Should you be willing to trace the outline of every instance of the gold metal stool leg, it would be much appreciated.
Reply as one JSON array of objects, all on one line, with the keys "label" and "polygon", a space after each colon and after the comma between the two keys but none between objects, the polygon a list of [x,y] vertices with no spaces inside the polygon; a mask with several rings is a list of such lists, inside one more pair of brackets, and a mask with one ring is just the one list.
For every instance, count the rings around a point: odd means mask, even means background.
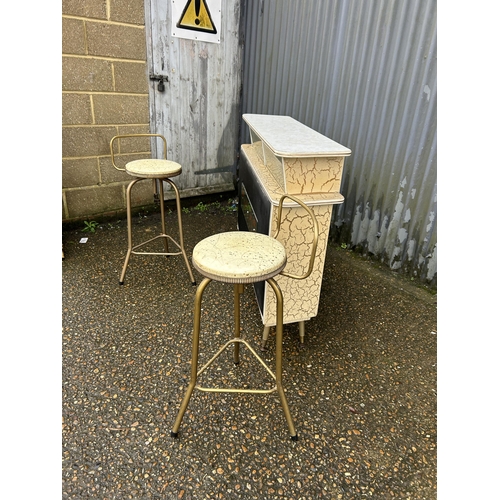
[{"label": "gold metal stool leg", "polygon": [[205,278],[199,285],[195,295],[194,319],[192,353],[191,366],[191,376],[190,381],[173,427],[171,433],[171,437],[178,438],[178,431],[183,417],[186,410],[193,391],[196,385],[198,372],[199,339],[200,333],[201,309],[201,301],[203,293],[206,287],[211,281],[209,278]]},{"label": "gold metal stool leg", "polygon": [[120,286],[124,284],[124,279],[125,275],[131,255],[132,251],[132,225],[131,202],[131,190],[133,186],[140,179],[136,179],[131,181],[127,187],[126,194],[127,221],[128,241],[128,248],[124,264],[122,270],[119,282]]},{"label": "gold metal stool leg", "polygon": [[[119,283],[123,285],[127,268],[132,254],[157,255],[164,255],[166,256],[182,254],[192,285],[195,286],[196,282],[190,266],[184,244],[181,212],[180,195],[177,187],[174,182],[167,178],[163,179],[158,179],[159,183],[160,212],[161,214],[161,234],[139,244],[134,247],[132,241],[132,228],[131,193],[132,188],[139,180],[149,180],[145,178],[135,179],[128,185],[126,193],[127,214],[128,248]],[[172,186],[176,196],[176,202],[179,233],[179,243],[166,233],[163,180],[167,182]],[[164,252],[141,252],[137,249],[160,237],[164,242]],[[179,252],[169,252],[168,247],[168,238],[178,247]],[[153,190],[156,192],[156,183]]]},{"label": "gold metal stool leg", "polygon": [[289,409],[282,384],[282,352],[283,330],[283,295],[279,286],[273,278],[269,278],[267,281],[273,289],[275,293],[277,302],[276,309],[276,374],[275,372],[277,389],[291,436],[292,441],[297,441],[298,437]]},{"label": "gold metal stool leg", "polygon": [[182,212],[179,191],[175,183],[169,179],[164,179],[169,183],[173,189],[175,193],[176,197],[176,205],[178,222],[179,236],[179,246],[183,256],[193,287],[197,285],[193,275],[184,246],[183,228],[182,221]]},{"label": "gold metal stool leg", "polygon": [[[240,338],[241,334],[241,325],[240,302],[240,296],[243,292],[243,284],[234,284],[234,320],[235,324],[234,329],[234,339]],[[237,366],[239,363],[239,342],[234,342],[234,362]]]},{"label": "gold metal stool leg", "polygon": [[[243,291],[243,284],[234,284],[234,301],[235,327],[234,338],[226,343],[202,368],[198,370],[199,342],[200,337],[201,303],[203,293],[211,279],[205,278],[198,287],[195,297],[193,336],[191,367],[191,376],[190,381],[173,427],[171,431],[171,437],[177,438],[181,422],[195,388],[202,391],[211,392],[220,392],[268,394],[277,390],[292,440],[297,442],[298,436],[289,409],[282,384],[282,352],[283,330],[283,295],[277,283],[271,277],[267,281],[274,290],[276,297],[277,318],[276,331],[276,370],[274,374],[248,343],[240,337],[241,330],[240,325],[240,296]],[[264,367],[275,381],[276,385],[273,389],[261,390],[257,389],[212,388],[197,386],[198,376],[202,374],[227,347],[234,343],[234,363],[239,364],[239,344],[243,343]]]},{"label": "gold metal stool leg", "polygon": [[[161,225],[162,235],[166,235],[165,211],[164,200],[164,196],[163,179],[157,179],[159,180],[153,179],[155,190],[157,181],[159,185],[159,199],[161,219]],[[168,237],[163,237],[165,252],[168,253]]]}]

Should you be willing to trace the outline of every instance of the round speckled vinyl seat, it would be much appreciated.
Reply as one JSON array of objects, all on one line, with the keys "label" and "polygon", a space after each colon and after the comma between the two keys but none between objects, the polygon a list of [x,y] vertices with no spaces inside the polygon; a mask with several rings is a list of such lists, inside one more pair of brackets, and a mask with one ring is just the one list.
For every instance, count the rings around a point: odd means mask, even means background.
[{"label": "round speckled vinyl seat", "polygon": [[233,231],[214,235],[204,239],[194,247],[192,260],[195,268],[203,275],[211,279],[227,283],[240,283],[245,284],[266,280],[280,273],[286,265],[286,252],[284,246],[278,241],[268,236],[259,233],[240,231]]},{"label": "round speckled vinyl seat", "polygon": [[136,177],[157,179],[160,178],[168,178],[178,176],[182,172],[182,168],[180,164],[171,160],[155,159],[142,159],[129,162],[125,165],[125,171],[129,174]]},{"label": "round speckled vinyl seat", "polygon": [[[277,392],[284,412],[291,438],[294,441],[298,439],[282,385],[283,293],[274,278],[278,273],[293,279],[305,279],[312,273],[318,240],[318,223],[311,209],[295,197],[285,194],[279,201],[277,216],[277,230],[274,237],[254,232],[236,231],[217,234],[205,238],[194,247],[192,261],[196,270],[205,277],[198,287],[195,298],[193,336],[191,367],[191,378],[171,433],[171,437],[177,437],[181,422],[194,389],[209,392],[232,392],[262,394]],[[243,292],[244,284],[266,281],[276,295],[276,368],[274,373],[246,340],[241,338],[240,311],[240,296]],[[202,368],[198,369],[198,364],[202,298],[205,288],[213,280],[234,285],[234,337],[225,343]],[[257,389],[206,387],[197,384],[198,377],[230,346],[234,344],[234,363],[238,366],[240,362],[239,351],[240,344],[246,346],[274,380],[275,384],[271,389]],[[287,262],[286,248],[277,238],[280,230],[283,202],[286,197],[303,207],[311,218],[314,234],[308,270],[304,275],[298,276],[283,272]]]},{"label": "round speckled vinyl seat", "polygon": [[[123,285],[126,271],[132,254],[137,255],[182,255],[184,259],[192,284],[196,284],[187,256],[184,246],[181,213],[180,195],[177,187],[171,178],[181,174],[182,168],[180,164],[167,159],[167,146],[165,137],[159,134],[125,134],[114,136],[110,142],[111,159],[113,167],[117,170],[123,171],[134,178],[127,187],[126,196],[128,235],[128,249],[119,283]],[[132,207],[131,194],[132,188],[137,182],[148,179],[153,181],[154,201],[160,204],[161,220],[161,234],[139,244],[133,245],[132,240]],[[176,200],[179,236],[178,241],[166,233],[163,182],[169,183],[175,194]],[[124,167],[117,166],[114,158],[118,155],[137,155],[136,151],[146,151],[151,149],[151,138],[159,138],[163,144],[163,158],[142,158],[127,162]],[[138,249],[152,242],[157,239],[162,239],[164,246],[164,251],[138,251]],[[168,244],[169,240],[177,247],[178,251],[170,252]],[[128,148],[124,149],[122,145],[125,140]],[[120,152],[116,151],[120,147]]]}]

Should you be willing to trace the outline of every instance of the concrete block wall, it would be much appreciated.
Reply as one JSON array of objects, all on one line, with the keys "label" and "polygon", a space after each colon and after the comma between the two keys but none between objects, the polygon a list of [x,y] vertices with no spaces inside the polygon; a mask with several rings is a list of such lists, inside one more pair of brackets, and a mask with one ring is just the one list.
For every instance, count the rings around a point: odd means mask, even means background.
[{"label": "concrete block wall", "polygon": [[[87,219],[115,214],[125,210],[125,190],[130,178],[127,174],[115,170],[111,163],[109,145],[111,138],[117,134],[149,132],[148,71],[146,59],[146,42],[144,20],[144,0],[62,0],[62,216],[63,222]],[[149,205],[153,203],[152,189],[148,182],[143,181],[134,188],[134,205]],[[135,148],[128,148],[120,159],[135,159],[148,152],[149,146],[138,143]]]}]

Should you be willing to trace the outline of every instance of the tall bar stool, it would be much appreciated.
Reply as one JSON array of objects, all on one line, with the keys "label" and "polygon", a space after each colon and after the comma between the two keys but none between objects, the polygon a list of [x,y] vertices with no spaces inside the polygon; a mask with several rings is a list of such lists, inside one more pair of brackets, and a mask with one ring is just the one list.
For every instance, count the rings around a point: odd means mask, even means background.
[{"label": "tall bar stool", "polygon": [[[194,389],[209,392],[218,392],[268,394],[277,391],[280,399],[292,441],[296,441],[298,437],[289,409],[282,384],[283,301],[283,296],[279,285],[273,278],[279,274],[295,279],[305,279],[312,273],[319,233],[317,221],[311,209],[295,197],[285,194],[279,201],[277,213],[277,230],[273,237],[258,233],[241,231],[227,232],[213,235],[199,242],[193,249],[193,266],[205,277],[198,287],[195,297],[193,337],[190,381],[170,435],[176,438],[183,417]],[[274,373],[248,342],[240,337],[240,296],[243,292],[244,285],[254,283],[259,281],[266,281],[274,291],[276,298],[276,367]],[[234,338],[225,343],[205,365],[198,370],[201,309],[202,296],[207,286],[212,280],[234,284]],[[271,389],[252,389],[204,387],[197,384],[198,377],[232,344],[234,344],[234,364],[239,364],[239,344],[244,344],[263,366],[274,380],[275,384]],[[310,216],[314,233],[308,269],[304,275],[299,276],[283,272],[287,259],[285,247],[277,239],[280,230],[283,202],[287,197],[302,206]]]},{"label": "tall bar stool", "polygon": [[[167,159],[167,145],[165,137],[159,134],[145,133],[147,134],[127,134],[114,136],[110,142],[111,159],[113,167],[120,171],[124,171],[134,178],[127,187],[126,195],[128,238],[128,249],[119,281],[120,285],[124,285],[124,279],[131,255],[161,255],[170,256],[182,254],[192,283],[196,284],[187,256],[184,246],[181,213],[180,195],[177,187],[171,178],[179,175],[183,169],[180,164]],[[161,234],[134,246],[132,240],[131,190],[134,185],[138,182],[146,179],[152,180],[155,199],[159,199],[161,218]],[[136,160],[126,163],[125,168],[118,167],[115,162],[116,149],[122,139],[148,138],[157,137],[162,139],[163,145],[163,159],[148,158]],[[179,242],[166,233],[163,181],[169,183],[175,192],[179,235]],[[157,239],[163,239],[165,252],[151,252],[141,251],[137,249]],[[179,249],[173,252],[169,251],[168,239]]]}]

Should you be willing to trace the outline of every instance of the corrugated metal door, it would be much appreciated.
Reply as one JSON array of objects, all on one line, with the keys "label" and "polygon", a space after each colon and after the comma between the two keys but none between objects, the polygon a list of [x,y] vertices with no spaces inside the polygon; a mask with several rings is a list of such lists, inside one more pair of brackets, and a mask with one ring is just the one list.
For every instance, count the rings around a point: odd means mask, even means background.
[{"label": "corrugated metal door", "polygon": [[[240,0],[219,2],[221,7],[221,26],[216,26],[219,41],[215,43],[176,37],[172,33],[173,2],[181,2],[186,7],[200,8],[201,3],[193,0],[145,0],[149,72],[156,78],[163,76],[164,91],[158,89],[159,81],[152,79],[150,83],[150,110],[152,131],[163,134],[167,139],[169,159],[179,162],[183,168],[183,172],[176,182],[184,197],[230,190],[234,188],[233,179],[236,168],[240,117],[240,97],[242,53],[240,45]],[[213,2],[206,0],[202,3],[210,8]]]}]

